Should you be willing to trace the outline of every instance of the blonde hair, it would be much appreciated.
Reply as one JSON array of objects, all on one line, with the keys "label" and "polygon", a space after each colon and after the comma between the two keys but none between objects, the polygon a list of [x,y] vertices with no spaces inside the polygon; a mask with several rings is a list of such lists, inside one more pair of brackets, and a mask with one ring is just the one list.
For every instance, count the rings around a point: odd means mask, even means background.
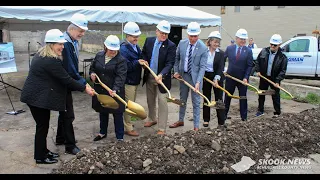
[{"label": "blonde hair", "polygon": [[206,45],[209,46],[210,46],[210,42],[216,39],[217,41],[218,39],[220,44],[221,40],[221,39],[214,37],[209,37],[206,42]]},{"label": "blonde hair", "polygon": [[48,57],[60,59],[62,60],[63,59],[62,56],[60,56],[53,51],[52,46],[56,43],[46,43],[46,45],[42,47],[38,50],[39,55],[42,57]]}]

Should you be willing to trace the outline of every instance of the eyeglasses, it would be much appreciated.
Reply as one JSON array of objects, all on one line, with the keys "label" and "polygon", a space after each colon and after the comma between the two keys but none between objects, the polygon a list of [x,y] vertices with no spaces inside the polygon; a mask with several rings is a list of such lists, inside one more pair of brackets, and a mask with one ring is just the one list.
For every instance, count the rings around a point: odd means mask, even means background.
[{"label": "eyeglasses", "polygon": [[270,43],[270,47],[271,46],[277,47],[279,45],[273,44]]}]

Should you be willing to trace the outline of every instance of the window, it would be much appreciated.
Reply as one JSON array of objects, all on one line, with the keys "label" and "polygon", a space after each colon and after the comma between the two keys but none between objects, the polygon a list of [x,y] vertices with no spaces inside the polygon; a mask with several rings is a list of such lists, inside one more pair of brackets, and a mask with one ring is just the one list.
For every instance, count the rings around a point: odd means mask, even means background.
[{"label": "window", "polygon": [[278,6],[278,8],[285,8],[285,6]]},{"label": "window", "polygon": [[240,12],[240,6],[235,6],[235,12]]},{"label": "window", "polygon": [[225,14],[225,6],[221,6],[221,14]]},{"label": "window", "polygon": [[309,39],[298,39],[300,40],[296,40],[289,43],[286,48],[287,51],[285,52],[308,52],[309,50],[309,46],[310,42]]},{"label": "window", "polygon": [[261,9],[260,6],[254,6],[254,10],[260,10]]}]

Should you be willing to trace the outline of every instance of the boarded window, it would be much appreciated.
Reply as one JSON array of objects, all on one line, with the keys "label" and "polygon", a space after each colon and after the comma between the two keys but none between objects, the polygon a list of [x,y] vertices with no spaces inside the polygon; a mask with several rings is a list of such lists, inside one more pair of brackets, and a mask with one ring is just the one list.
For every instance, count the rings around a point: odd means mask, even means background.
[{"label": "boarded window", "polygon": [[235,12],[240,12],[240,6],[235,6]]},{"label": "boarded window", "polygon": [[261,9],[260,6],[254,6],[254,10],[260,10]]},{"label": "boarded window", "polygon": [[225,6],[221,6],[221,14],[225,14]]}]

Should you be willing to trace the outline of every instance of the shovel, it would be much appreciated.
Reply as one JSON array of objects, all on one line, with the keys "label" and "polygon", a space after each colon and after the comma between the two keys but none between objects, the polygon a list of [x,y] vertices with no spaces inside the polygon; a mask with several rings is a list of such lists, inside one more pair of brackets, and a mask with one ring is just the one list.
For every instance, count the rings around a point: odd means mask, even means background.
[{"label": "shovel", "polygon": [[106,108],[117,109],[119,108],[119,104],[111,97],[107,95],[102,95],[95,92],[95,96],[96,95],[98,100],[101,104],[101,106]]},{"label": "shovel", "polygon": [[[181,106],[185,105],[185,103],[178,99],[172,97],[170,92],[167,88],[163,83],[162,81],[160,84],[167,92],[168,94],[167,100],[170,102],[172,102],[176,104]],[[156,78],[157,76],[146,63],[142,64],[149,70],[152,75]]]},{"label": "shovel", "polygon": [[277,87],[281,90],[288,94],[292,99],[295,99],[292,94],[287,91],[281,87],[280,86],[276,86],[276,84],[272,81],[268,79],[262,75],[260,73],[259,77],[260,77],[267,81],[275,87]]},{"label": "shovel", "polygon": [[203,104],[209,107],[215,107],[217,109],[225,109],[225,106],[223,102],[221,101],[216,101],[218,102],[214,101],[210,102],[208,99],[208,98],[198,91],[195,91],[195,88],[183,79],[184,78],[182,78],[180,77],[175,79],[179,79],[177,80],[181,81],[191,89],[204,98],[207,103]]},{"label": "shovel", "polygon": [[[142,119],[142,120],[146,118],[147,116],[147,115],[143,107],[137,103],[134,102],[130,100],[129,99],[127,104],[120,96],[115,93],[114,96],[125,105],[126,108],[125,111],[128,115]],[[101,82],[100,78],[96,75],[97,78],[101,86],[105,88],[106,90],[111,91],[113,91],[110,88],[103,83]]]},{"label": "shovel", "polygon": [[216,87],[223,91],[230,97],[236,99],[247,99],[246,96],[236,96],[230,94],[232,93],[229,93],[226,89],[222,88],[219,84],[215,84],[214,82],[209,79],[205,77],[204,78],[204,79],[213,85],[216,85]]},{"label": "shovel", "polygon": [[224,71],[225,76],[234,80],[246,86],[248,86],[252,88],[256,91],[256,94],[261,95],[271,95],[275,94],[275,91],[271,89],[272,90],[260,90],[252,85],[248,84],[250,83],[245,83],[242,81],[234,77],[233,77],[225,72]]}]

